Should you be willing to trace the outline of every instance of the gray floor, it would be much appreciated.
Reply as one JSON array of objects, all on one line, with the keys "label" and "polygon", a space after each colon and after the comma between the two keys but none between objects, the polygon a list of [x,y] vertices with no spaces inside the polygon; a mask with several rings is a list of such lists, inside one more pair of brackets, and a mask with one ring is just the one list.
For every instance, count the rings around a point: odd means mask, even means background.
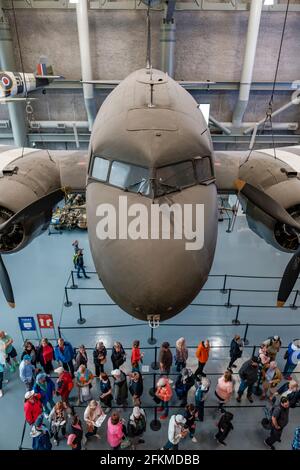
[{"label": "gray floor", "polygon": [[[18,325],[17,317],[42,313],[53,313],[57,326],[77,328],[62,330],[64,336],[76,346],[82,343],[91,348],[97,340],[103,339],[107,347],[111,347],[114,340],[120,340],[124,346],[130,346],[133,339],[140,338],[141,349],[145,351],[144,365],[150,365],[154,358],[153,350],[148,349],[149,328],[123,312],[117,306],[83,307],[83,315],[87,320],[83,328],[77,329],[78,303],[109,303],[110,299],[104,291],[94,290],[68,290],[72,306],[68,308],[64,306],[64,287],[70,273],[72,254],[71,242],[77,237],[85,250],[85,261],[89,270],[94,271],[86,233],[67,233],[41,236],[20,253],[5,257],[5,261],[13,282],[17,306],[14,312],[7,307],[1,294],[0,301],[1,327],[14,337],[17,349],[21,350],[22,340]],[[279,333],[285,346],[292,339],[300,336],[300,328],[291,325],[300,324],[299,310],[269,308],[264,306],[275,305],[276,293],[254,293],[232,292],[231,304],[261,305],[257,308],[242,307],[240,311],[241,326],[232,326],[231,322],[235,315],[236,308],[227,308],[223,306],[227,299],[227,295],[212,291],[202,291],[194,303],[221,305],[219,307],[191,306],[154,332],[159,344],[166,339],[173,345],[178,337],[184,335],[190,347],[189,366],[194,367],[196,363],[194,352],[199,340],[208,337],[213,345],[212,353],[206,369],[212,379],[212,390],[207,404],[212,407],[207,410],[205,422],[197,425],[198,445],[187,439],[181,444],[181,449],[220,449],[213,437],[216,427],[217,416],[215,410],[214,385],[218,376],[228,364],[228,346],[234,333],[244,333],[246,323],[255,324],[248,329],[249,346],[256,345],[270,335]],[[212,274],[222,274],[276,276],[281,275],[290,255],[278,252],[265,243],[247,228],[244,216],[238,218],[234,233],[226,233],[227,223],[219,223],[219,239]],[[4,388],[4,395],[0,402],[0,449],[17,449],[20,442],[24,420],[22,411],[24,389],[15,373]],[[263,414],[262,408],[253,407],[244,399],[239,410],[234,410],[234,430],[228,438],[226,449],[265,449],[263,442],[266,435],[260,424]],[[228,279],[228,287],[239,289],[246,288],[276,290],[279,280],[235,279]],[[290,449],[292,436],[296,425],[300,425],[300,408],[291,410],[289,425],[285,432],[281,443],[277,445],[278,449]],[[167,436],[167,423],[163,422],[159,432],[147,431],[146,442],[141,448],[157,449],[165,443]],[[100,431],[101,440],[91,439],[88,448],[108,449],[105,439],[105,426]],[[79,287],[100,287],[96,275],[92,275],[90,280],[79,280]],[[205,288],[218,289],[222,286],[223,279],[211,277]],[[30,448],[31,442],[27,426],[23,445]],[[153,405],[148,393],[144,393],[143,406]],[[152,379],[145,377],[145,392],[152,386]],[[281,368],[284,364],[282,351],[277,359]],[[244,358],[249,357],[253,348],[245,349]],[[93,390],[94,398],[98,396],[98,383]],[[147,413],[149,422],[154,418],[151,410]],[[189,324],[211,324],[212,326],[189,326]],[[262,405],[256,397],[254,405]],[[59,450],[66,447],[65,443],[61,443]],[[108,361],[107,370],[112,370]],[[236,389],[239,380],[236,375]],[[172,405],[178,404],[174,398]],[[125,370],[130,371],[127,363]],[[231,405],[237,405],[233,399]],[[78,409],[79,415],[84,410]],[[263,323],[270,326],[259,326]]]}]

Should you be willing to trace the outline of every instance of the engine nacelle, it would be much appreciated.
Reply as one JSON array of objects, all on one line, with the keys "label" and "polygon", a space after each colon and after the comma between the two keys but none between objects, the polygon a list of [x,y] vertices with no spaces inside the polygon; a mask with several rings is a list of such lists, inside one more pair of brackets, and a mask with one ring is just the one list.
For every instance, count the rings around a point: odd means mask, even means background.
[{"label": "engine nacelle", "polygon": [[[249,227],[253,231],[271,245],[280,250],[286,252],[291,252],[296,250],[299,244],[298,238],[294,232],[283,224],[277,222],[257,207],[247,201],[241,199],[243,209],[245,211]],[[300,180],[297,178],[290,178],[273,185],[263,191],[281,204],[292,216],[296,221],[300,223]]]},{"label": "engine nacelle", "polygon": [[[14,161],[10,167],[6,168],[0,180],[0,225],[13,215],[40,198],[60,187],[60,177],[58,168],[56,162],[50,159],[46,152],[44,154],[39,152],[39,155],[33,154],[27,155]],[[50,207],[47,211],[36,216],[27,218],[22,222],[15,224],[6,231],[0,234],[0,253],[10,253],[18,251],[23,248],[34,238],[47,228],[51,220],[52,208]]]}]

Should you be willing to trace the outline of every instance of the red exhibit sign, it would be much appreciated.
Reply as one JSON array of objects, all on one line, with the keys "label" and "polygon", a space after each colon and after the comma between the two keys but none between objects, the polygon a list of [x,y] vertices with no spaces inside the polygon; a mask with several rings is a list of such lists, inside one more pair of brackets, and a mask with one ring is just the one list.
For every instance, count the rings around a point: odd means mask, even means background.
[{"label": "red exhibit sign", "polygon": [[37,318],[40,329],[45,328],[54,328],[54,326],[52,314],[37,314]]}]

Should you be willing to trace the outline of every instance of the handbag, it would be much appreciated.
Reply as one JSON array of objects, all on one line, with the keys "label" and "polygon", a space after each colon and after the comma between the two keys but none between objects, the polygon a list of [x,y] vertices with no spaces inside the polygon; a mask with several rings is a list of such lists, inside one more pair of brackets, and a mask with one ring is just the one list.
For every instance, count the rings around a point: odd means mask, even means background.
[{"label": "handbag", "polygon": [[121,450],[122,449],[125,449],[129,447],[131,444],[131,442],[126,436],[122,441],[120,445]]}]

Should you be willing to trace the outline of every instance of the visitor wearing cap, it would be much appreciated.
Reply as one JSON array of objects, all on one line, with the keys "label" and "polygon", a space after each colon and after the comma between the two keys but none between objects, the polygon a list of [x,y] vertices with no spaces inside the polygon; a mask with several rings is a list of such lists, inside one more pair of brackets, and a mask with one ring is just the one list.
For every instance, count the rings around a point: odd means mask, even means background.
[{"label": "visitor wearing cap", "polygon": [[87,352],[84,345],[80,345],[77,351],[75,359],[75,370],[77,371],[80,366],[81,365],[85,365],[87,368],[88,359]]},{"label": "visitor wearing cap", "polygon": [[20,364],[19,369],[19,375],[21,380],[24,384],[27,391],[33,390],[32,389],[34,384],[35,372],[35,367],[32,365],[31,360],[31,356],[29,355],[24,355],[23,359]]},{"label": "visitor wearing cap", "polygon": [[39,416],[43,413],[43,408],[41,400],[40,394],[37,394],[32,390],[25,393],[24,407],[24,411],[25,419],[28,424],[32,426],[36,421]]},{"label": "visitor wearing cap", "polygon": [[194,385],[195,381],[193,373],[191,369],[187,368],[183,368],[180,375],[178,375],[175,385],[175,391],[177,395],[177,396],[181,401],[180,407],[185,407],[187,403],[187,399],[188,393],[192,386]]},{"label": "visitor wearing cap", "polygon": [[273,410],[271,421],[271,429],[270,436],[264,441],[265,445],[271,449],[271,450],[275,450],[274,443],[277,442],[281,442],[281,438],[283,430],[287,425],[289,421],[289,402],[286,397],[282,397],[279,406],[275,406]]},{"label": "visitor wearing cap", "polygon": [[170,349],[170,345],[167,341],[162,343],[160,350],[159,357],[160,373],[164,375],[169,375],[173,360],[172,353]]},{"label": "visitor wearing cap", "polygon": [[80,272],[82,272],[84,276],[84,278],[88,279],[90,278],[86,273],[84,265],[83,250],[84,249],[79,249],[77,255],[77,278],[81,278],[83,276],[80,276]]},{"label": "visitor wearing cap", "polygon": [[45,373],[49,374],[54,370],[52,362],[54,359],[54,349],[52,345],[48,340],[47,338],[42,338],[40,344],[37,349],[37,362],[39,362],[43,368]]},{"label": "visitor wearing cap", "polygon": [[55,359],[62,364],[63,368],[71,373],[72,377],[73,379],[74,377],[74,368],[73,361],[75,354],[73,346],[69,342],[64,340],[63,338],[59,338],[57,344],[54,351],[55,353]]},{"label": "visitor wearing cap", "polygon": [[115,400],[117,405],[122,406],[126,406],[127,404],[128,392],[127,379],[125,373],[119,369],[116,369],[111,372],[114,382],[114,398]]},{"label": "visitor wearing cap", "polygon": [[252,393],[253,389],[253,385],[254,385],[258,378],[258,365],[259,361],[257,356],[253,356],[250,360],[246,361],[241,367],[239,371],[239,375],[241,380],[237,396],[237,401],[241,403],[241,398],[245,390],[247,389],[247,397],[250,403],[253,403]]},{"label": "visitor wearing cap", "polygon": [[58,375],[56,393],[59,396],[61,396],[62,401],[68,403],[70,393],[74,386],[73,381],[71,374],[67,371],[65,371],[63,367],[58,367],[54,372]]},{"label": "visitor wearing cap", "polygon": [[204,368],[208,360],[209,356],[210,348],[210,344],[208,339],[205,340],[200,342],[196,351],[196,356],[198,360],[198,367],[194,374],[196,380],[198,380],[200,376],[201,377],[205,377],[206,375],[203,371]]},{"label": "visitor wearing cap", "polygon": [[[0,331],[0,349],[4,352],[6,359],[7,364],[10,366],[10,372],[15,372],[16,368],[19,364],[17,360],[17,352],[13,345],[13,340],[6,332],[2,331]],[[13,364],[11,363],[11,359],[13,360]]]},{"label": "visitor wearing cap", "polygon": [[43,406],[44,413],[47,418],[55,404],[53,398],[55,391],[55,386],[53,381],[44,373],[39,373],[36,378],[35,384],[33,389],[35,393],[40,394],[41,401]]},{"label": "visitor wearing cap", "polygon": [[163,415],[160,416],[160,419],[163,420],[167,419],[169,412],[169,401],[171,400],[172,396],[172,389],[169,381],[167,377],[162,377],[158,380],[156,388],[155,395],[155,396],[160,399],[161,403],[161,405],[158,409],[159,412],[164,411]]},{"label": "visitor wearing cap", "polygon": [[130,375],[129,387],[129,391],[132,396],[133,403],[133,407],[135,404],[140,402],[141,397],[143,393],[143,380],[142,375],[138,372],[132,372]]},{"label": "visitor wearing cap", "polygon": [[100,437],[97,433],[97,431],[100,426],[97,426],[97,422],[100,417],[105,416],[105,414],[100,405],[98,401],[94,400],[91,400],[88,405],[84,412],[84,420],[86,424],[87,428],[87,432],[85,435],[84,443],[86,444],[88,438],[95,436],[98,440]]},{"label": "visitor wearing cap", "polygon": [[178,450],[179,441],[184,438],[188,433],[188,429],[185,428],[186,420],[182,414],[172,415],[169,422],[168,431],[168,440],[164,447],[160,450]]},{"label": "visitor wearing cap", "polygon": [[131,449],[135,451],[137,444],[143,444],[144,442],[143,435],[146,430],[146,418],[145,411],[141,408],[139,406],[135,406],[131,415],[128,422],[128,436],[131,441]]},{"label": "visitor wearing cap", "polygon": [[262,370],[262,393],[260,397],[261,401],[265,399],[269,390],[270,394],[269,398],[271,401],[273,397],[276,390],[276,388],[281,381],[282,379],[282,374],[275,361],[271,361],[270,364],[266,365]]}]

